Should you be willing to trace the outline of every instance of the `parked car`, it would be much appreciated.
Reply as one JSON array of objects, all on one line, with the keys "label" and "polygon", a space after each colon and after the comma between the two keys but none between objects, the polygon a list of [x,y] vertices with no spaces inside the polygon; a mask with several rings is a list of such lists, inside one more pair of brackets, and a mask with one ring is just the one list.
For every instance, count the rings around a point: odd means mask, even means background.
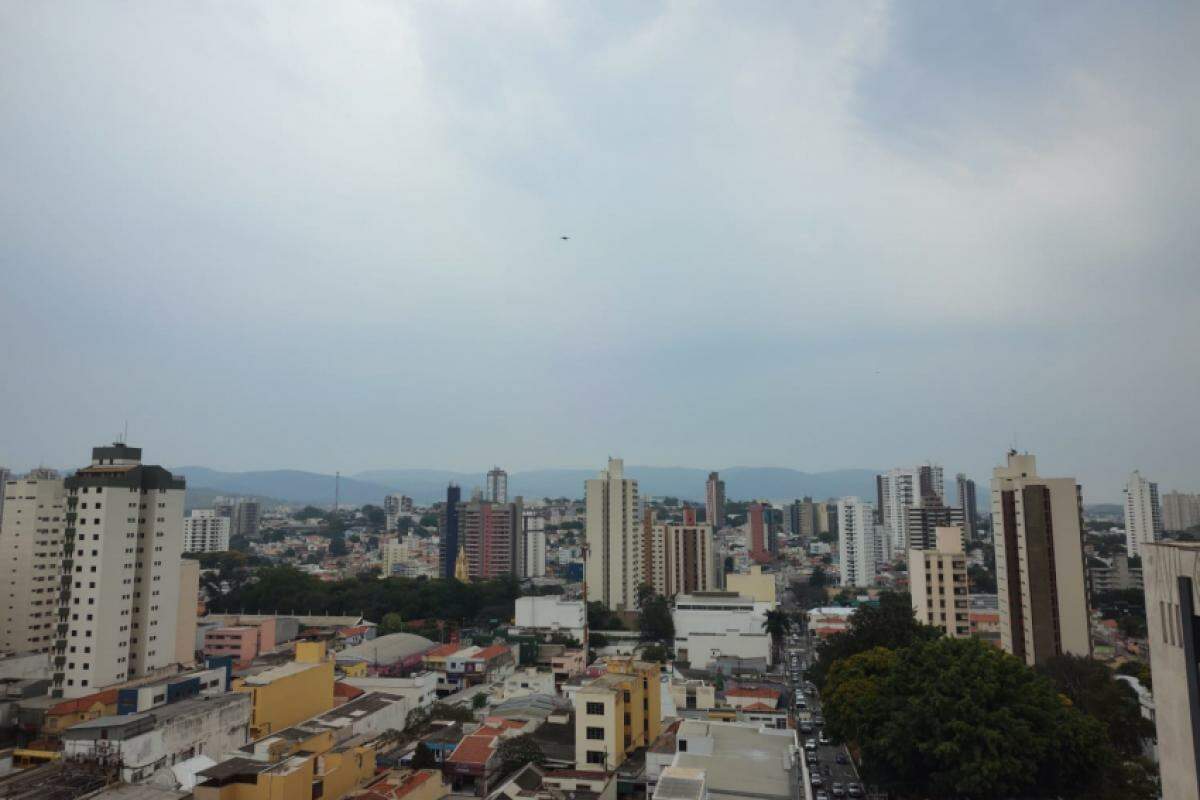
[{"label": "parked car", "polygon": [[847,786],[847,793],[849,798],[861,798],[865,796],[865,791],[861,784],[857,783],[849,783]]},{"label": "parked car", "polygon": [[810,782],[813,788],[818,789],[823,786],[823,780],[819,774],[813,773]]},{"label": "parked car", "polygon": [[845,790],[842,784],[836,782],[832,784],[831,793],[834,798],[840,798],[845,796]]},{"label": "parked car", "polygon": [[841,764],[848,764],[848,758],[844,752],[838,752],[835,757],[836,763]]}]

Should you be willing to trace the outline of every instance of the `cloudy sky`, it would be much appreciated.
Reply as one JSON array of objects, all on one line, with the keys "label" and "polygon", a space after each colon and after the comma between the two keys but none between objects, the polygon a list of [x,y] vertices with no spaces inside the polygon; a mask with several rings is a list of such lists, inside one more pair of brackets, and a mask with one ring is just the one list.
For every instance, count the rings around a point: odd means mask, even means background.
[{"label": "cloudy sky", "polygon": [[1134,466],[1170,489],[1200,489],[1200,7],[1193,3],[383,3],[26,3],[0,1],[0,463],[74,465],[125,425],[153,462],[245,469],[284,467],[347,472],[376,467],[599,466],[609,453],[639,464],[699,466],[888,467],[930,458],[983,479],[1011,444],[1037,453],[1045,473],[1077,475],[1091,500],[1114,499]]}]

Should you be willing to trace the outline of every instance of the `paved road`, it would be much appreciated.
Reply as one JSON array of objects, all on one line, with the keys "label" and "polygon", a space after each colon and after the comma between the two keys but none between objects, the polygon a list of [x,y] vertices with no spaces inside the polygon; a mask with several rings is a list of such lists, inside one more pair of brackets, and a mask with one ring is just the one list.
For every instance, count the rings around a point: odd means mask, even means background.
[{"label": "paved road", "polygon": [[[860,783],[859,777],[844,745],[835,745],[818,745],[817,752],[817,764],[809,770],[820,773],[823,782],[820,789],[833,798],[832,787],[834,783],[840,783],[844,789],[851,783]],[[811,646],[804,636],[800,639],[787,645],[786,666],[789,683],[795,692],[803,691],[804,685],[803,673],[812,657]],[[815,696],[805,698],[808,711],[816,718],[822,715],[820,699]],[[819,726],[815,726],[813,735],[799,734],[801,741],[818,738]],[[798,683],[793,680],[794,668],[798,663],[802,677]],[[838,754],[845,756],[845,764],[836,763]]]}]

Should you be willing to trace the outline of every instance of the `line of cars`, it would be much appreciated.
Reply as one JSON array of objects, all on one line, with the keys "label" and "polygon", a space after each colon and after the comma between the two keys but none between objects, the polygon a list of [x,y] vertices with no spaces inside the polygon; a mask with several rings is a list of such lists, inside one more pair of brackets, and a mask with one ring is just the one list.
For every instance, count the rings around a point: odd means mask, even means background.
[{"label": "line of cars", "polygon": [[[861,783],[854,781],[838,782],[829,764],[821,765],[820,760],[820,747],[832,746],[832,741],[823,730],[824,720],[820,712],[816,686],[803,678],[807,664],[799,637],[793,637],[789,642],[788,655],[791,683],[794,693],[794,702],[799,731],[810,737],[804,742],[805,758],[809,768],[810,782],[816,800],[840,800],[844,798],[865,798],[865,790]],[[837,772],[847,771],[856,778],[844,748],[839,748],[834,757],[836,764],[846,768]]]}]

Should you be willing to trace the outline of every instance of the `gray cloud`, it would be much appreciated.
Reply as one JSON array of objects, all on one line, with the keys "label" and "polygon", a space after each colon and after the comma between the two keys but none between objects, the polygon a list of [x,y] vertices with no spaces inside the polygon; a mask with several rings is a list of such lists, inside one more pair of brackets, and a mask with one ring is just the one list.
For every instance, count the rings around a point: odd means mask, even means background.
[{"label": "gray cloud", "polygon": [[228,468],[591,465],[616,452],[636,464],[882,466],[933,457],[982,478],[1012,440],[1039,453],[1048,470],[1080,476],[1089,495],[1110,500],[1135,465],[1168,487],[1200,489],[1194,399],[1200,392],[1200,272],[1197,268],[1197,9],[1186,4],[1062,6],[904,4],[592,6],[533,2],[510,4],[235,4],[8,4],[0,9],[0,318],[3,322],[0,464],[74,463],[129,418],[132,435],[155,460]]}]

